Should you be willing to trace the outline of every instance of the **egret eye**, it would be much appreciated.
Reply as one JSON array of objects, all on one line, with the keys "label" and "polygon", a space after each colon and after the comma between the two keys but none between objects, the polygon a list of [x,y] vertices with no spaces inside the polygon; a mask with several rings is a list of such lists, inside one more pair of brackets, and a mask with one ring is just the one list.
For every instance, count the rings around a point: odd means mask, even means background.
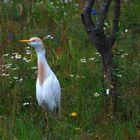
[{"label": "egret eye", "polygon": [[32,42],[36,42],[36,40],[32,40]]}]

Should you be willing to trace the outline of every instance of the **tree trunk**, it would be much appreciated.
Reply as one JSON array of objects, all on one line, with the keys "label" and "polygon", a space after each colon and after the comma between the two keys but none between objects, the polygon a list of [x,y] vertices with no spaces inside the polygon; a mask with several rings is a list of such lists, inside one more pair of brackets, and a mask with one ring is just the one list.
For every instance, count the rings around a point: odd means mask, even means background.
[{"label": "tree trunk", "polygon": [[115,97],[116,97],[115,93],[113,89],[114,87],[114,82],[116,82],[112,80],[114,79],[113,76],[112,72],[113,70],[113,57],[112,50],[109,49],[108,51],[101,55],[102,56],[103,70],[104,83],[105,91],[105,97],[106,95],[105,101],[106,99],[105,104],[105,112],[106,116],[111,117],[112,117],[113,114],[115,114],[116,108],[115,110],[116,106]]},{"label": "tree trunk", "polygon": [[97,19],[96,24],[94,22],[91,16],[92,7],[94,4],[94,0],[87,0],[84,7],[83,12],[81,15],[83,25],[84,25],[90,40],[91,40],[94,45],[99,53],[101,54],[103,66],[104,87],[105,93],[105,106],[104,115],[111,117],[115,114],[117,108],[116,103],[117,96],[117,92],[115,88],[116,86],[116,79],[114,74],[113,73],[113,72],[115,68],[113,64],[113,57],[112,48],[115,42],[116,38],[116,34],[118,30],[118,26],[120,11],[120,0],[115,0],[114,11],[114,16],[112,22],[112,27],[111,34],[110,36],[105,35],[103,28],[106,15],[109,9],[110,3],[111,5],[112,0],[104,0],[102,4],[101,3],[101,7],[96,19]]}]

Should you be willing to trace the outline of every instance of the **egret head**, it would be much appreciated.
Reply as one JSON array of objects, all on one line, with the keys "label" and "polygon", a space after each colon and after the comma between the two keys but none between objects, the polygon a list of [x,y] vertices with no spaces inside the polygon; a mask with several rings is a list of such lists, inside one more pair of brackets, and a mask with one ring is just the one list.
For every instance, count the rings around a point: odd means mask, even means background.
[{"label": "egret head", "polygon": [[43,42],[40,38],[36,37],[33,37],[28,40],[21,40],[18,42],[28,43],[31,47],[35,48],[37,52],[42,52],[43,51],[44,53],[45,49],[43,43]]}]

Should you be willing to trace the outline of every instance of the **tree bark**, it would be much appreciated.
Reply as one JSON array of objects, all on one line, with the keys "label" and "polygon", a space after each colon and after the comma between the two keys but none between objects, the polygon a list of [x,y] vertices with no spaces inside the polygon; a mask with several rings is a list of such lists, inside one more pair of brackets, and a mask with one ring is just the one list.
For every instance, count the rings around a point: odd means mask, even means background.
[{"label": "tree bark", "polygon": [[111,5],[112,0],[104,0],[102,4],[101,5],[100,11],[98,12],[96,24],[93,20],[91,16],[91,14],[92,8],[94,4],[94,0],[86,0],[85,6],[83,10],[83,13],[81,14],[82,22],[89,37],[89,38],[92,42],[96,48],[99,53],[101,54],[103,67],[103,75],[104,79],[105,95],[106,95],[105,100],[105,112],[107,116],[112,117],[116,111],[117,105],[116,107],[117,92],[115,88],[116,84],[115,76],[113,74],[114,67],[113,62],[113,57],[112,48],[115,42],[116,38],[116,34],[118,31],[118,26],[120,11],[120,0],[115,0],[114,7],[114,16],[112,22],[112,27],[110,35],[106,35],[104,32],[103,28],[106,15],[109,9],[110,3]]}]

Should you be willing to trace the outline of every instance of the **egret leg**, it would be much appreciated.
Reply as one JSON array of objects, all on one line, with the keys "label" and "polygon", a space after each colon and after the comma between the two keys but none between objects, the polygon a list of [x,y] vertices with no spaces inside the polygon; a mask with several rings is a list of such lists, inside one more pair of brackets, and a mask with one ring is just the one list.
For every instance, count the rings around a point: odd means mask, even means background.
[{"label": "egret leg", "polygon": [[44,115],[46,116],[44,117],[43,130],[43,140],[47,140],[48,138],[49,127],[47,126],[49,126],[48,123],[48,114],[45,110]]},{"label": "egret leg", "polygon": [[47,128],[48,128],[48,114],[49,113],[45,112],[45,120]]}]

